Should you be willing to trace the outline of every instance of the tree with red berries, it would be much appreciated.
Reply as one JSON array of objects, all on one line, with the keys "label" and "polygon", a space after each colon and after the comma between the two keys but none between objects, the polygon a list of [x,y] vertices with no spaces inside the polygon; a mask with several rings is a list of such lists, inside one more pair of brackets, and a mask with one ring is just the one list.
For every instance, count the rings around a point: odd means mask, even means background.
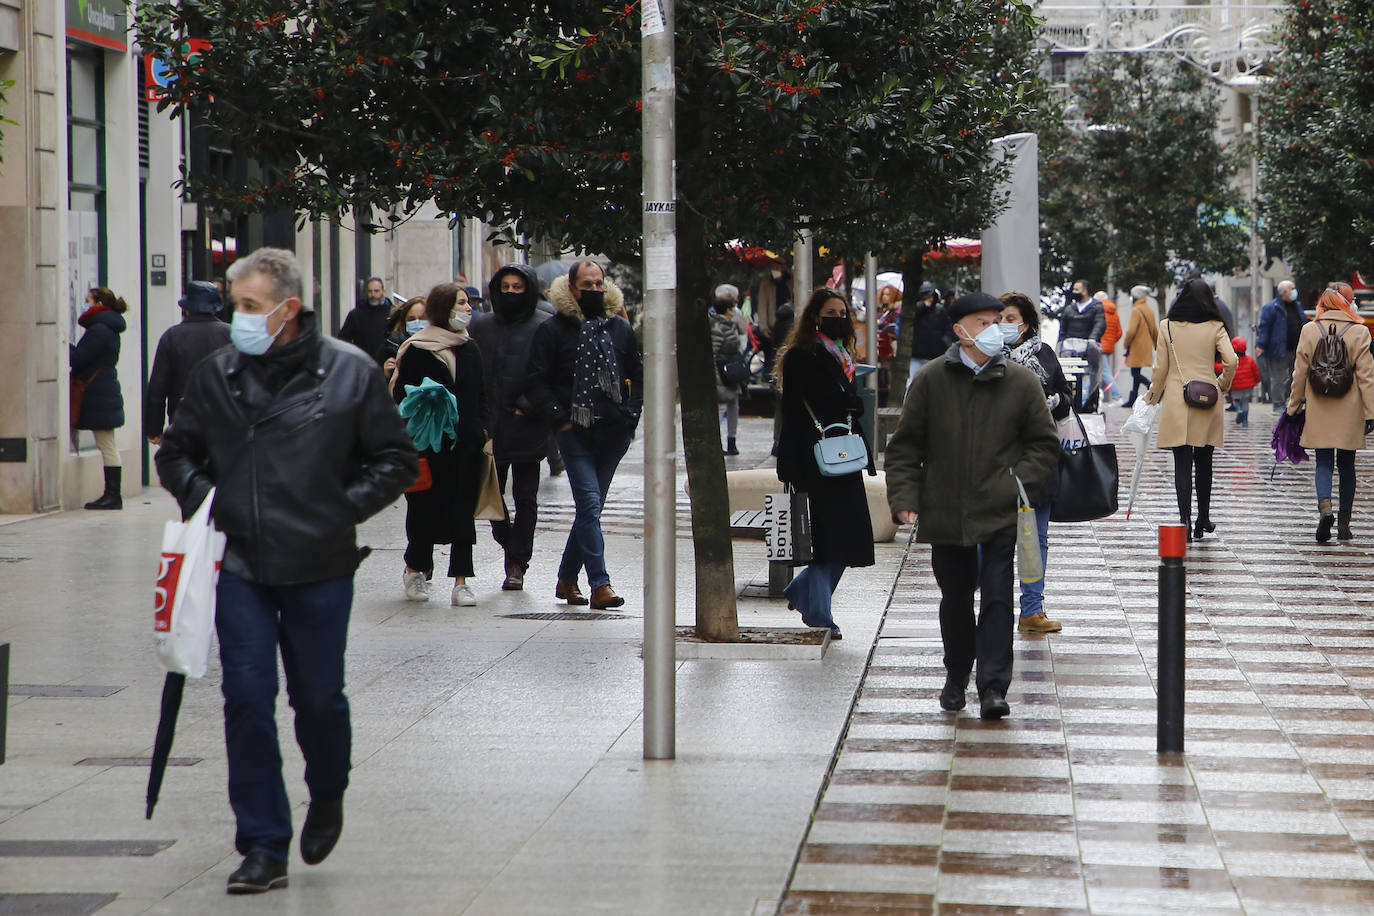
[{"label": "tree with red berries", "polygon": [[[510,233],[635,261],[640,236],[639,4],[621,1],[599,9],[568,1],[452,3],[438,0],[157,0],[139,5],[139,43],[167,56],[177,77],[165,102],[214,127],[274,176],[266,181],[188,175],[188,191],[232,209],[283,208],[330,218],[360,209],[407,215],[431,200],[444,213],[482,216]],[[696,556],[697,631],[704,639],[736,639],[735,579],[706,311],[730,239],[787,251],[797,227],[808,224],[820,242],[847,251],[907,251],[987,224],[996,207],[989,142],[1032,109],[1034,13],[1023,0],[812,0],[740,0],[731,4],[678,4],[676,16],[679,379]],[[209,48],[193,61],[182,48],[191,37],[209,40]]]}]

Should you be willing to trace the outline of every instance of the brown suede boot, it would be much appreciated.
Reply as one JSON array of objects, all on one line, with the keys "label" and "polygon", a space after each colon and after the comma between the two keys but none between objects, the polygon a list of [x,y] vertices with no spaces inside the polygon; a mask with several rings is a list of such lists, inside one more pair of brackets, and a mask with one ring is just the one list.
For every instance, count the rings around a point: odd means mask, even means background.
[{"label": "brown suede boot", "polygon": [[1338,515],[1337,528],[1337,539],[1343,541],[1348,541],[1353,539],[1353,533],[1350,528],[1350,524],[1352,512],[1348,510],[1341,510]]}]

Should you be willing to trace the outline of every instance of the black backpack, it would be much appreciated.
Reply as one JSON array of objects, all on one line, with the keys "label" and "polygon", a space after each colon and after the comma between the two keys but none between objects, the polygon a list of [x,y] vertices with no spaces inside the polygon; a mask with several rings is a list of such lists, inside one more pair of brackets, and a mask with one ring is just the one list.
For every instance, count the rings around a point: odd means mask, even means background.
[{"label": "black backpack", "polygon": [[1341,397],[1351,389],[1354,377],[1354,367],[1342,338],[1344,333],[1354,324],[1347,324],[1339,334],[1335,332],[1335,323],[1326,324],[1323,334],[1316,345],[1308,367],[1308,385],[1315,394],[1325,397]]}]

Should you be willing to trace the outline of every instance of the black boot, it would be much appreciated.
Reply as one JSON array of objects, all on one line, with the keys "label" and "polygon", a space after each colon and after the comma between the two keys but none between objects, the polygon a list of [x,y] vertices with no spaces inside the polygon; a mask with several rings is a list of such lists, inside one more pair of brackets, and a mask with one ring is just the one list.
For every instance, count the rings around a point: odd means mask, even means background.
[{"label": "black boot", "polygon": [[737,441],[736,437],[729,437],[727,440],[727,446],[724,451],[724,455],[729,456],[736,456],[740,454],[737,447]]},{"label": "black boot", "polygon": [[1339,510],[1337,520],[1337,538],[1341,541],[1347,541],[1353,539],[1354,535],[1350,527],[1352,512],[1351,510]]},{"label": "black boot", "polygon": [[122,510],[121,483],[122,467],[104,467],[105,489],[101,497],[85,504],[84,508],[90,510]]}]

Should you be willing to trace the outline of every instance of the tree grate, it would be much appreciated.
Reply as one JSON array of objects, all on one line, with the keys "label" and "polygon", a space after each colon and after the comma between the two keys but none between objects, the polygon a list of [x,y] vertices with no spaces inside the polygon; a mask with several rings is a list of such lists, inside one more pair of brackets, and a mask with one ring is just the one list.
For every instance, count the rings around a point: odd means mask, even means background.
[{"label": "tree grate", "polygon": [[623,620],[628,618],[620,614],[589,612],[582,613],[568,612],[533,612],[501,615],[506,618],[515,619],[544,620]]}]

